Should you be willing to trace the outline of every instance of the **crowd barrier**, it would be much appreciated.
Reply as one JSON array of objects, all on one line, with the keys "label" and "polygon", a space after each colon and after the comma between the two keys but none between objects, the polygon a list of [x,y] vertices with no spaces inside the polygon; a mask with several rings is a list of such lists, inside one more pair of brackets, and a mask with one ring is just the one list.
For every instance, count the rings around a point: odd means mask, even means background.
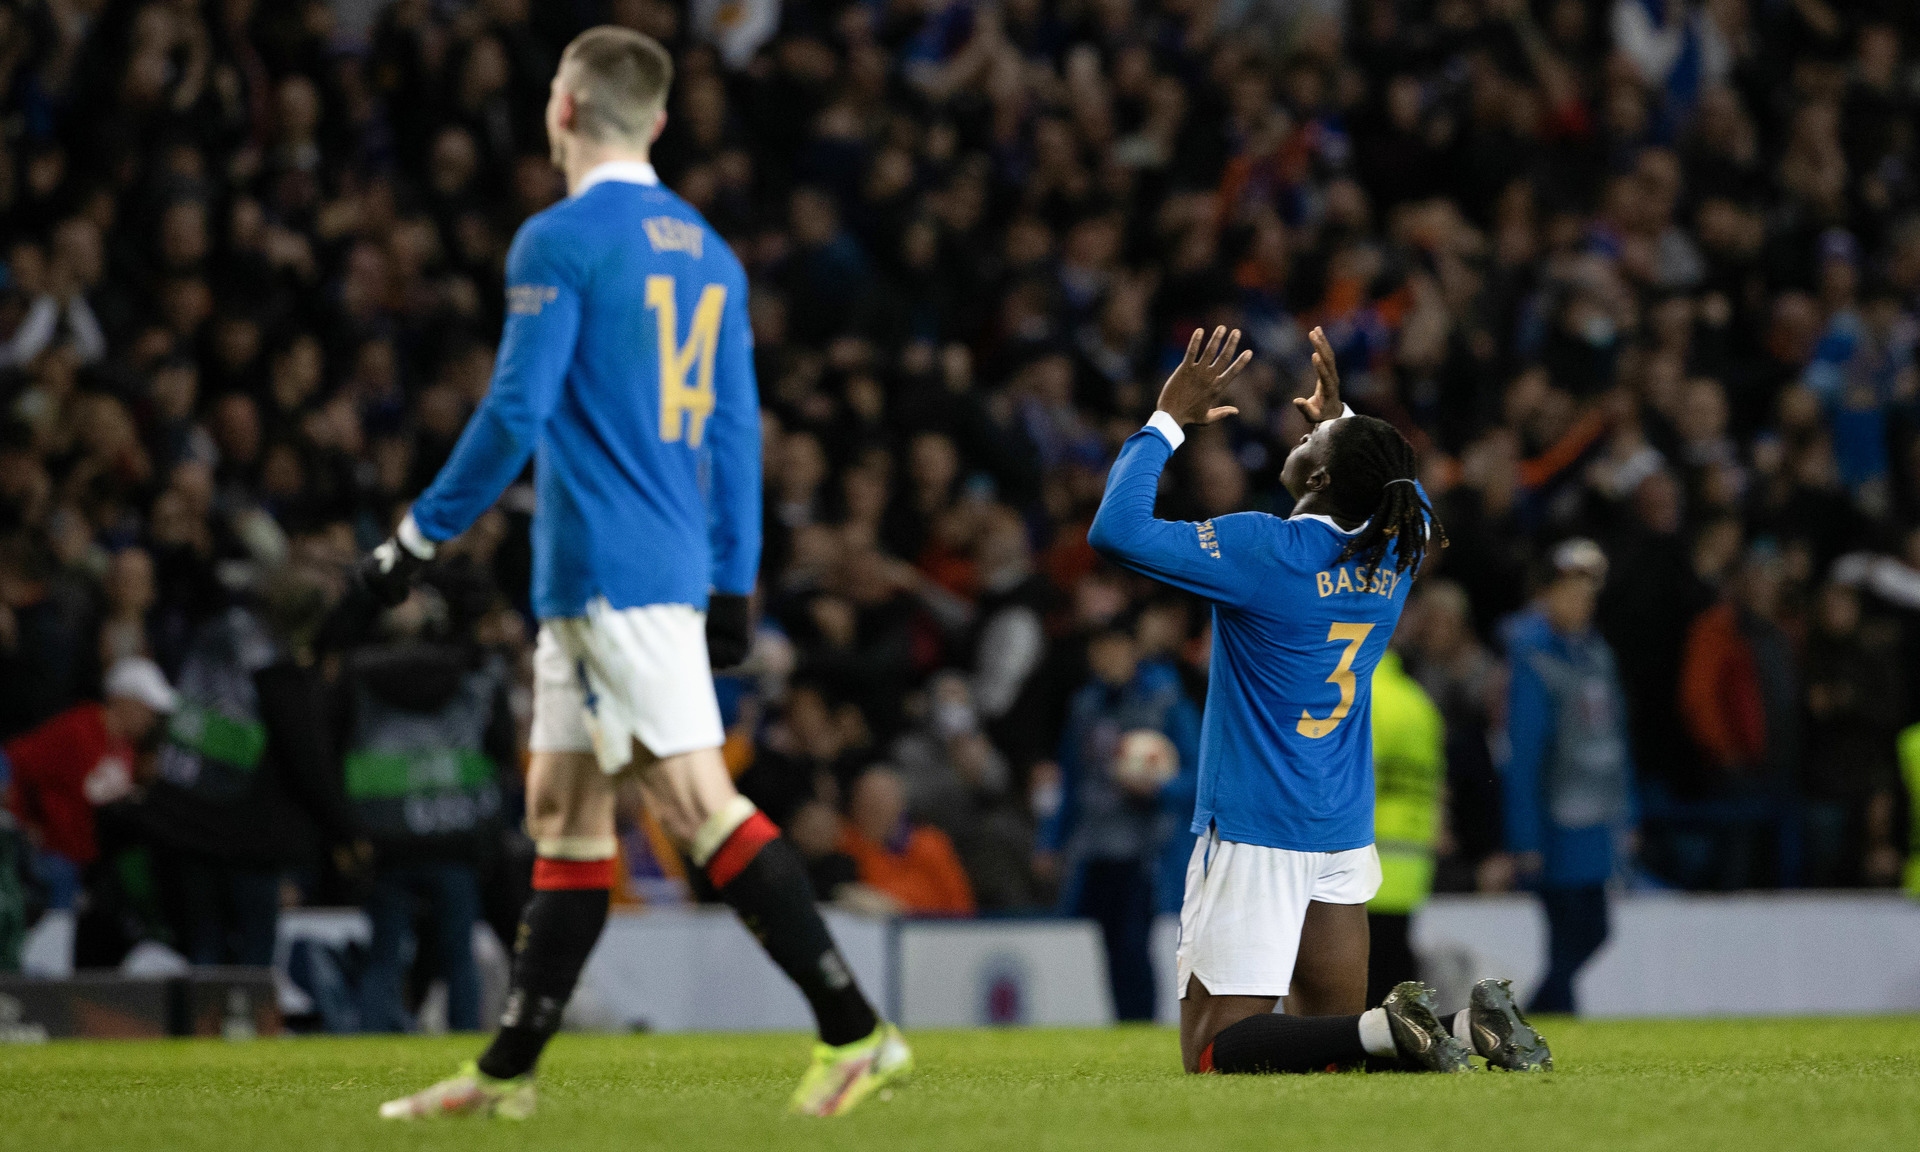
[{"label": "crowd barrier", "polygon": [[[1604,1018],[1902,1013],[1920,1011],[1920,904],[1896,892],[1784,892],[1729,894],[1637,893],[1611,901],[1612,937],[1575,982],[1582,1015]],[[1535,901],[1525,896],[1436,898],[1414,922],[1413,941],[1424,962],[1423,975],[1442,992],[1443,1006],[1463,1002],[1473,979],[1509,975],[1524,999],[1544,974],[1546,925]]]},{"label": "crowd barrier", "polygon": [[272,972],[264,968],[202,967],[171,976],[142,976],[110,971],[73,974],[62,977],[0,976],[0,1043],[35,1043],[58,1038],[109,1039],[142,1039],[175,1036],[222,1037],[234,1040],[277,1035],[282,1028]]},{"label": "crowd barrier", "polygon": [[[1613,935],[1576,983],[1583,1013],[1594,1017],[1920,1013],[1920,904],[1891,893],[1757,893],[1732,895],[1632,894],[1612,901]],[[1091,922],[1053,919],[885,920],[828,910],[827,921],[856,976],[891,1016],[909,1027],[1106,1024],[1113,1019],[1100,934]],[[569,1026],[598,1030],[708,1031],[806,1029],[810,1020],[805,1003],[726,909],[681,907],[614,913],[568,1012]],[[1412,939],[1444,1010],[1463,1004],[1472,981],[1487,976],[1510,976],[1523,999],[1536,987],[1544,967],[1545,923],[1533,899],[1515,896],[1439,896],[1416,916]],[[282,920],[281,959],[298,938],[338,944],[366,935],[365,919],[355,910],[290,911]],[[1178,1009],[1170,974],[1179,931],[1173,917],[1156,923],[1152,946],[1161,977],[1160,1021],[1176,1022]],[[64,927],[52,916],[37,929],[28,951],[29,973],[56,977]],[[488,1017],[503,996],[507,957],[485,928],[478,932]],[[305,997],[280,974],[280,1008],[292,1015],[306,1011]]]}]

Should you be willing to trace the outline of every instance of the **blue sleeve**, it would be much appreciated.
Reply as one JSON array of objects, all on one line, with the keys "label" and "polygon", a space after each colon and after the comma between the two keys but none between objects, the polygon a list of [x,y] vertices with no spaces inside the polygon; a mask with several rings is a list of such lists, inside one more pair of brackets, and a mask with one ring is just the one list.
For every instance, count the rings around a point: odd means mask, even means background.
[{"label": "blue sleeve", "polygon": [[1527,649],[1517,647],[1512,653],[1508,711],[1509,759],[1501,774],[1506,848],[1513,853],[1542,852],[1547,838],[1541,791],[1541,772],[1552,730],[1550,698],[1544,683],[1527,658]]},{"label": "blue sleeve", "polygon": [[758,574],[762,541],[761,431],[745,276],[737,276],[723,319],[715,368],[715,407],[709,422],[711,482],[710,525],[713,589],[723,593],[750,595]]},{"label": "blue sleeve", "polygon": [[1125,441],[1108,477],[1105,493],[1087,537],[1092,548],[1129,568],[1218,602],[1237,606],[1251,593],[1253,583],[1240,564],[1246,550],[1224,547],[1232,543],[1252,544],[1222,536],[1230,522],[1245,519],[1231,516],[1208,522],[1164,521],[1153,517],[1160,475],[1173,450],[1166,439],[1153,429],[1143,429]]},{"label": "blue sleeve", "polygon": [[491,506],[524,468],[557,401],[574,353],[581,315],[580,295],[560,248],[539,217],[522,227],[509,252],[507,262],[507,313],[489,392],[469,422],[446,464],[411,508],[416,524],[428,539],[442,542],[462,533]]}]

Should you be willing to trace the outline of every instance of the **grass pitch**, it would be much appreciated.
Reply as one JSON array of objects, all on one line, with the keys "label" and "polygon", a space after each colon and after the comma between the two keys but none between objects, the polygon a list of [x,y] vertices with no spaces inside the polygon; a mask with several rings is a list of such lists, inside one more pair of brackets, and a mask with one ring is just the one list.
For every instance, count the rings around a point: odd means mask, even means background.
[{"label": "grass pitch", "polygon": [[913,1083],[845,1118],[812,1122],[783,1115],[785,1099],[803,1068],[809,1040],[795,1035],[560,1037],[542,1069],[541,1114],[526,1125],[495,1121],[381,1122],[376,1104],[443,1076],[480,1047],[475,1037],[94,1043],[0,1048],[0,1148],[22,1152],[200,1149],[309,1150],[657,1149],[1028,1150],[1298,1149],[1307,1152],[1458,1149],[1556,1150],[1735,1149],[1744,1152],[1920,1147],[1920,1019],[1884,1019],[1627,1023],[1542,1022],[1561,1070],[1550,1075],[1185,1077],[1178,1072],[1176,1038],[1166,1029],[914,1033],[920,1071]]}]

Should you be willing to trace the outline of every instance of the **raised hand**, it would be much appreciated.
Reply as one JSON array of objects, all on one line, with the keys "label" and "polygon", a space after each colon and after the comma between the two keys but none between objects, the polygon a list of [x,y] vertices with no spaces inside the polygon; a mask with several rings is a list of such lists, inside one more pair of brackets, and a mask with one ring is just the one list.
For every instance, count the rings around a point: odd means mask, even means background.
[{"label": "raised hand", "polygon": [[1234,355],[1242,335],[1237,328],[1231,332],[1221,325],[1203,343],[1204,329],[1196,329],[1192,335],[1185,358],[1169,377],[1161,392],[1157,407],[1182,424],[1211,423],[1238,412],[1237,407],[1217,404],[1227,386],[1251,360],[1251,350]]},{"label": "raised hand", "polygon": [[1309,339],[1315,349],[1312,358],[1317,378],[1315,391],[1311,397],[1298,397],[1293,399],[1293,403],[1308,421],[1315,424],[1339,417],[1345,408],[1339,394],[1339,379],[1333,351],[1322,328],[1317,326],[1309,332]]}]

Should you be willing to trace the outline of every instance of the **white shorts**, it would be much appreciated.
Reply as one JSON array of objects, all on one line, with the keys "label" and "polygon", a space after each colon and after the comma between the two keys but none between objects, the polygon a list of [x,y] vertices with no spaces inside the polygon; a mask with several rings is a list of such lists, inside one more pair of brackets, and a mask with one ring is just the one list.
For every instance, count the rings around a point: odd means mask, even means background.
[{"label": "white shorts", "polygon": [[1336,852],[1303,852],[1225,841],[1212,829],[1197,842],[1187,870],[1176,964],[1179,996],[1184,999],[1192,976],[1212,995],[1277,996],[1288,995],[1308,903],[1363,904],[1377,893],[1383,875],[1375,846]]},{"label": "white shorts", "polygon": [[534,697],[529,747],[535,752],[595,752],[603,772],[617,773],[631,761],[634,739],[657,759],[723,745],[724,732],[714,691],[705,636],[705,613],[685,604],[659,604],[616,610],[602,597],[588,603],[585,616],[549,619],[541,623],[534,653]]}]

